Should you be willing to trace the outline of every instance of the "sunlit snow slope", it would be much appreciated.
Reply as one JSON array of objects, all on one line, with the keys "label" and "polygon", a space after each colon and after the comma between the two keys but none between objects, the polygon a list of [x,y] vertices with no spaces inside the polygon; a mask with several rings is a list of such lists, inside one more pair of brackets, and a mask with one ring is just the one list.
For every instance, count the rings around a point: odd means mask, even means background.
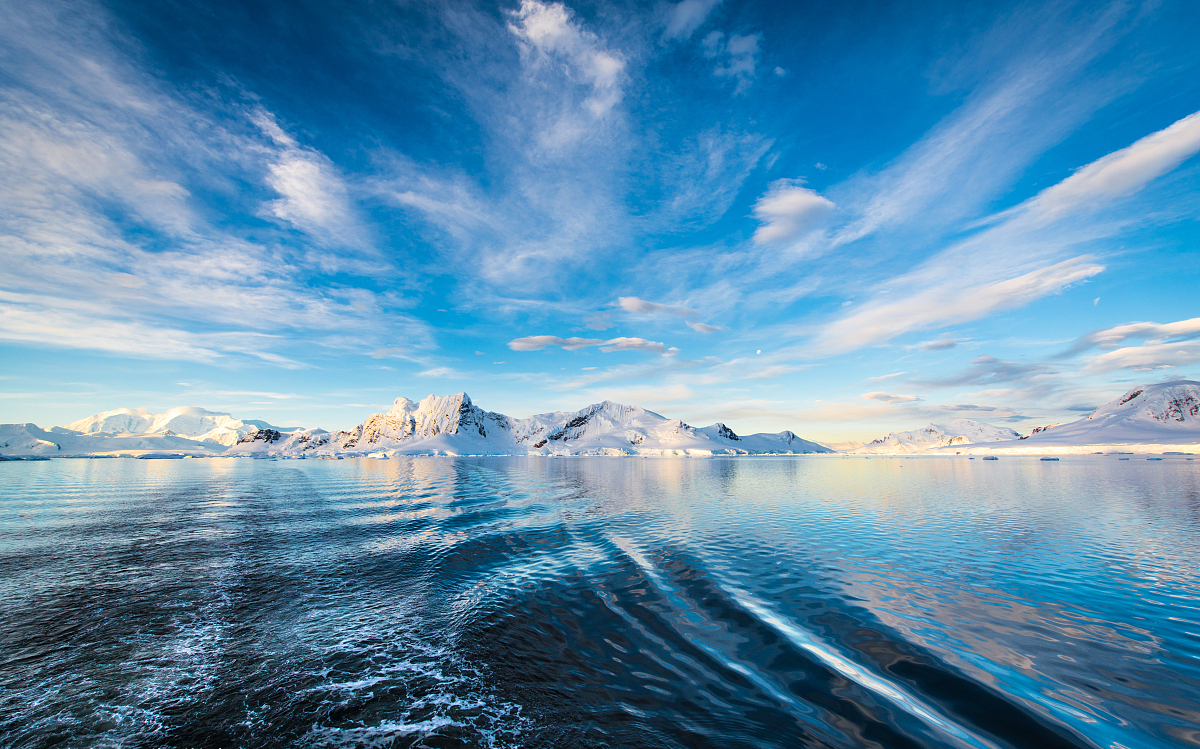
[{"label": "sunlit snow slope", "polygon": [[1171,382],[1139,386],[1099,407],[1090,415],[1074,422],[1049,427],[1024,439],[988,445],[986,451],[1018,453],[1071,453],[1104,451],[1110,449],[1133,449],[1137,451],[1200,451],[1200,383],[1193,381]]}]

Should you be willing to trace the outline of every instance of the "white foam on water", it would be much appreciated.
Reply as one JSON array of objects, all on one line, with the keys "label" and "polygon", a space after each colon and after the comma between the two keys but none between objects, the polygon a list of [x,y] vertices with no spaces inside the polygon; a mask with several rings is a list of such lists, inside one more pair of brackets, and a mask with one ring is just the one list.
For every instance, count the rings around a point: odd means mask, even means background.
[{"label": "white foam on water", "polygon": [[741,606],[783,636],[789,641],[844,677],[883,697],[942,733],[956,745],[984,749],[998,749],[996,744],[965,729],[899,685],[856,663],[807,631],[788,621],[744,591],[729,585],[721,585],[722,589]]},{"label": "white foam on water", "polygon": [[[719,587],[744,609],[792,643],[847,679],[880,696],[926,724],[944,736],[951,745],[973,749],[999,749],[997,745],[959,725],[899,685],[868,670],[801,628],[783,618],[741,589],[718,581]],[[655,565],[628,540],[613,536],[612,540],[636,563],[644,574],[659,588],[672,604],[680,607],[688,618],[704,619],[704,615],[684,599],[682,591],[667,580],[657,569]],[[689,638],[689,642],[705,651],[756,684],[784,704],[793,707],[803,704],[748,667],[732,660],[695,638]]]}]

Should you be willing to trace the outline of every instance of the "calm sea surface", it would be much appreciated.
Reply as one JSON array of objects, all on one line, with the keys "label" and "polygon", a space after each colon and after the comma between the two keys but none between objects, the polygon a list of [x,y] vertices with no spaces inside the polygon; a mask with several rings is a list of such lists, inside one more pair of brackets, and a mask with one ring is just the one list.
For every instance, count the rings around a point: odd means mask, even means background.
[{"label": "calm sea surface", "polygon": [[1061,461],[873,458],[559,459],[400,459],[387,461],[81,460],[0,464],[0,742],[1,746],[361,747],[1200,747],[1200,460],[1066,456]]}]

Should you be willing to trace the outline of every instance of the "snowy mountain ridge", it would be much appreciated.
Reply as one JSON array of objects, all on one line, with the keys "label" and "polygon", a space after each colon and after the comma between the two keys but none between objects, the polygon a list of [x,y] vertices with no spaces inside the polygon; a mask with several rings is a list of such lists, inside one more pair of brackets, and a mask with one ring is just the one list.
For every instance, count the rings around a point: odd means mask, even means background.
[{"label": "snowy mountain ridge", "polygon": [[883,454],[912,454],[934,449],[971,444],[996,442],[1021,438],[1019,433],[1012,429],[967,419],[956,419],[943,424],[930,424],[923,429],[892,433],[883,438],[877,439],[852,451],[856,453]]},{"label": "snowy mountain ridge", "polygon": [[371,416],[352,429],[331,433],[320,430],[301,430],[286,436],[267,430],[246,436],[229,450],[229,454],[258,454],[288,456],[391,455],[700,455],[831,453],[830,449],[787,432],[740,436],[721,423],[698,429],[676,419],[670,419],[642,408],[605,401],[574,412],[552,412],[519,419],[478,408],[465,392],[447,396],[429,396],[418,402],[399,397],[388,412]]}]

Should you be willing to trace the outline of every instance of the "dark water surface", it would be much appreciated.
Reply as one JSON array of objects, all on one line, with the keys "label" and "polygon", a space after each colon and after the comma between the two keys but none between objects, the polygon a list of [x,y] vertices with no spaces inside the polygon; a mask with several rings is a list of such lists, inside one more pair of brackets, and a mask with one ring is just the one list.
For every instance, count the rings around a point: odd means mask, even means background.
[{"label": "dark water surface", "polygon": [[387,461],[83,460],[0,464],[0,746],[790,747],[1200,747],[1200,461],[1087,456],[1046,463],[1031,459],[746,458],[714,459],[400,459]]}]

